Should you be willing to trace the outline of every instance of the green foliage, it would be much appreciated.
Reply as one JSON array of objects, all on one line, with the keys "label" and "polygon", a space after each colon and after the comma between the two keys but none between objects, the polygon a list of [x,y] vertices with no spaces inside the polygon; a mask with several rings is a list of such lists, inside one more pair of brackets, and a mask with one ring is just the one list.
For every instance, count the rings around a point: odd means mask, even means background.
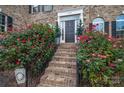
[{"label": "green foliage", "polygon": [[82,33],[84,29],[82,26],[82,23],[80,19],[80,22],[77,28],[77,36],[83,35],[82,34]]},{"label": "green foliage", "polygon": [[[85,33],[85,35],[80,37],[79,49],[77,55],[78,60],[81,65],[82,69],[82,75],[83,79],[88,79],[92,87],[93,86],[111,86],[113,84],[112,81],[112,76],[117,73],[123,70],[120,69],[123,68],[122,64],[124,64],[124,59],[123,54],[124,56],[124,48],[123,50],[124,45],[123,47],[116,46],[116,48],[112,38],[110,38],[106,36],[99,32],[87,32],[89,33]],[[121,60],[119,63],[118,59],[122,59]]]},{"label": "green foliage", "polygon": [[2,43],[2,44],[4,47],[5,48],[0,51],[0,68],[3,69],[11,69],[19,67],[25,67],[23,66],[27,65],[34,71],[35,71],[39,70],[43,68],[43,63],[49,61],[49,60],[52,56],[55,48],[55,30],[53,29],[48,25],[38,24],[34,24],[31,29],[27,29],[26,31],[18,33],[16,32],[9,35],[8,36]]}]

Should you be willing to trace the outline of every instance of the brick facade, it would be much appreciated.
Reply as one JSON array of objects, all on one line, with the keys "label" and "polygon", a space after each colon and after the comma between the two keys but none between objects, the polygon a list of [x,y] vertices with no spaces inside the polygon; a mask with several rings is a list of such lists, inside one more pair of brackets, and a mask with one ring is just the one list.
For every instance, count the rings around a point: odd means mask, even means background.
[{"label": "brick facade", "polygon": [[30,22],[30,18],[29,14],[28,10],[29,12],[29,6],[19,5],[0,5],[0,9],[1,8],[3,13],[7,14],[7,15],[12,17],[13,19],[13,26],[16,27],[21,27],[26,23]]},{"label": "brick facade", "polygon": [[[58,16],[56,15],[60,12],[68,10],[79,9],[83,9],[83,18],[85,26],[88,27],[89,23],[91,23],[94,18],[98,17],[102,17],[105,21],[106,22],[112,23],[110,22],[113,21],[114,21],[118,15],[122,14],[122,11],[124,11],[124,6],[120,5],[119,6],[115,5],[89,5],[91,6],[85,5],[87,6],[83,5],[54,5],[53,7],[53,11],[49,12],[43,12],[33,13],[29,14],[29,6],[23,6],[25,5],[21,6],[16,5],[14,6],[9,5],[7,6],[8,5],[2,6],[1,4],[0,8],[2,8],[2,12],[3,12],[9,15],[10,16],[12,16],[14,20],[14,25],[17,26],[21,27],[26,23],[47,23],[56,24]],[[109,30],[111,34],[111,24],[109,24]]]}]

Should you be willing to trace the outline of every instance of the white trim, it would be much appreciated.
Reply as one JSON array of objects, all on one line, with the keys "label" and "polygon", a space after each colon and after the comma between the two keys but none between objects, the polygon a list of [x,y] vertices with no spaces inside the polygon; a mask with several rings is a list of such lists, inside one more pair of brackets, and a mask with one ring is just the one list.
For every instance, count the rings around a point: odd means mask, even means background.
[{"label": "white trim", "polygon": [[[73,9],[73,10],[67,10],[67,11],[60,12],[58,13],[58,26],[61,27],[61,23],[60,22],[61,20],[60,20],[60,17],[64,17],[64,16],[72,16],[72,15],[77,15],[78,14],[81,21],[82,21],[83,24],[83,9]],[[65,29],[64,29],[64,41],[62,40],[62,36],[60,37],[60,43],[65,43]],[[75,34],[75,43],[77,43],[77,40],[76,40],[76,34]],[[75,24],[75,28],[76,28],[76,24]],[[75,33],[76,33],[76,29],[75,29]],[[75,22],[76,23],[76,22]],[[62,33],[62,32],[61,32]]]}]

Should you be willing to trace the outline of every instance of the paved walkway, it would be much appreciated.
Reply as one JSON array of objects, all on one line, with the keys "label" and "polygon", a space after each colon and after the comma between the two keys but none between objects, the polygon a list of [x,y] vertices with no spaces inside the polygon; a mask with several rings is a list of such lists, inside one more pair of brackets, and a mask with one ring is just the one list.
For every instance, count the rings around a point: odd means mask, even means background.
[{"label": "paved walkway", "polygon": [[40,83],[39,82],[38,87],[72,87],[76,86],[76,45],[72,43],[63,43],[65,44],[61,44],[58,48],[52,60],[49,64],[48,68],[46,68],[45,73],[42,77],[41,76]]}]

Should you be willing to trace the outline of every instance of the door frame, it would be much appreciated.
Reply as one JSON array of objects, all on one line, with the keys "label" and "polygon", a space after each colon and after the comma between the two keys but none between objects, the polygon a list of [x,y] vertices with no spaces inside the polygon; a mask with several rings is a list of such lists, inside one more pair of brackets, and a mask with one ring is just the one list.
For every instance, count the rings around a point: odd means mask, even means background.
[{"label": "door frame", "polygon": [[[67,10],[67,11],[60,12],[58,13],[58,25],[61,28],[61,19],[60,19],[61,17],[72,16],[72,15],[77,15],[78,14],[79,15],[79,18],[82,22],[83,23],[83,9],[73,9],[73,10]],[[60,36],[60,43],[65,43],[65,32],[64,32],[64,40],[62,40],[62,35]],[[75,43],[77,43],[76,29],[77,29],[77,24],[75,24]],[[61,30],[61,33],[62,33],[62,30]],[[65,26],[65,23],[64,23]],[[64,29],[66,29],[64,28]],[[65,31],[65,30],[64,31]]]}]

